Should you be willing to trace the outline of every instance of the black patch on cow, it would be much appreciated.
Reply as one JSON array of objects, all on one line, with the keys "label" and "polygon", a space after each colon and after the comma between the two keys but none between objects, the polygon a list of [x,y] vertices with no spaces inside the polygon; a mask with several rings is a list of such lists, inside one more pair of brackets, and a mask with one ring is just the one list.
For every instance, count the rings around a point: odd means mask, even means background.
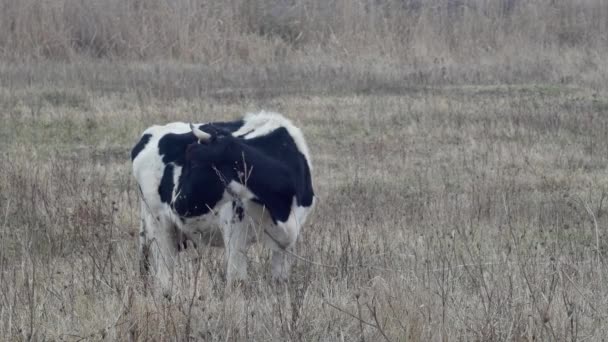
[{"label": "black patch on cow", "polygon": [[162,160],[164,164],[174,163],[180,166],[185,165],[185,155],[186,147],[191,144],[196,142],[196,138],[192,132],[180,134],[171,133],[167,134],[160,139],[158,144],[159,148],[159,153],[162,157]]},{"label": "black patch on cow", "polygon": [[138,142],[133,148],[131,152],[131,160],[133,161],[137,156],[145,147],[149,141],[152,136],[151,134],[144,134]]},{"label": "black patch on cow", "polygon": [[171,203],[172,195],[174,187],[173,174],[174,167],[171,163],[165,166],[165,167],[158,190],[159,195],[162,202],[167,203]]},{"label": "black patch on cow", "polygon": [[[245,139],[228,136],[221,138],[210,144],[193,144],[188,147],[185,169],[197,170],[210,170],[214,172],[190,172],[189,176],[180,179],[180,183],[189,181],[193,186],[182,188],[197,196],[203,193],[209,194],[216,191],[214,198],[220,199],[223,193],[223,187],[232,181],[241,182],[242,174],[250,174],[246,184],[256,197],[256,201],[267,208],[273,220],[285,222],[288,218],[291,211],[291,206],[294,196],[298,205],[303,206],[311,206],[314,195],[309,168],[305,158],[298,149],[293,139],[285,128],[281,127],[266,135],[250,139]],[[186,197],[185,202],[197,201],[193,198]],[[244,158],[247,170],[245,170],[243,160]],[[214,191],[207,191],[213,187]]]},{"label": "black patch on cow", "polygon": [[236,201],[233,201],[232,204],[232,208],[236,218],[237,218],[239,222],[243,220],[244,216],[244,210],[242,206],[236,203]]},{"label": "black patch on cow", "polygon": [[[298,205],[308,207],[312,204],[314,193],[312,186],[311,176],[309,167],[305,157],[297,148],[297,146],[288,132],[284,127],[280,127],[268,135],[244,141],[247,146],[252,148],[248,151],[260,152],[274,161],[274,168],[268,168],[262,171],[260,167],[265,165],[257,165],[252,162],[252,175],[257,166],[258,174],[263,171],[268,179],[272,180],[273,174],[278,176],[282,169],[276,167],[276,163],[282,164],[289,177],[289,182],[293,182],[294,194]],[[255,195],[258,192],[253,191]],[[255,161],[254,157],[251,161]],[[247,159],[248,164],[250,159]],[[265,200],[259,199],[263,202]]]},{"label": "black patch on cow", "polygon": [[[219,179],[211,164],[203,165],[197,165],[187,164],[182,170],[177,191],[179,194],[174,202],[173,207],[178,214],[182,217],[192,217],[204,215],[210,211],[222,197],[224,192],[224,185]],[[203,146],[197,144],[192,145]]]},{"label": "black patch on cow", "polygon": [[217,136],[226,136],[231,134],[236,131],[243,126],[244,122],[243,120],[236,120],[238,121],[222,122],[215,122],[202,125],[198,128],[212,135]]}]

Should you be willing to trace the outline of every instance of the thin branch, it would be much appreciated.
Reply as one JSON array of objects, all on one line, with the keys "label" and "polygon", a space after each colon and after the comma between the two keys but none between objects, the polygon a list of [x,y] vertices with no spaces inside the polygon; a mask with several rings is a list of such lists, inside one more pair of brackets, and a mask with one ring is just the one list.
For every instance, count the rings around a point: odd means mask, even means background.
[{"label": "thin branch", "polygon": [[357,320],[361,323],[367,325],[371,327],[377,328],[375,324],[371,323],[370,323],[343,309],[323,299],[323,302],[333,308]]}]

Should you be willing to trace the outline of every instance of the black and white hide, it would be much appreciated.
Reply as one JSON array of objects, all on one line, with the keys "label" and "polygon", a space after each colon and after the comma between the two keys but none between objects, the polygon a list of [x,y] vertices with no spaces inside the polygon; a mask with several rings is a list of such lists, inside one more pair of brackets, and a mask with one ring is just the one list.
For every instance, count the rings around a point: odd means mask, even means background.
[{"label": "black and white hide", "polygon": [[148,265],[152,265],[163,291],[168,294],[171,290],[173,271],[177,254],[188,239],[198,245],[225,246],[227,258],[227,281],[247,279],[247,248],[253,241],[260,241],[273,250],[271,261],[273,279],[282,280],[287,279],[290,263],[285,251],[291,250],[315,201],[311,178],[311,163],[308,148],[301,131],[287,119],[277,113],[261,112],[246,115],[242,120],[192,125],[180,122],[147,128],[131,152],[133,172],[141,192],[141,216],[140,247],[142,272],[148,272]]}]

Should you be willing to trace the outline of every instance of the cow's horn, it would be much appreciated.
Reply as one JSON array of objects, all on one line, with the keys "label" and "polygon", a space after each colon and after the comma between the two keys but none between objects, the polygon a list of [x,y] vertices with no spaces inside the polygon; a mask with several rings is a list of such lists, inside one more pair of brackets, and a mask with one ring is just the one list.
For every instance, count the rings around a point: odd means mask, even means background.
[{"label": "cow's horn", "polygon": [[193,133],[199,141],[206,142],[210,141],[211,139],[211,135],[203,131],[196,127],[191,123],[190,122],[190,127]]}]

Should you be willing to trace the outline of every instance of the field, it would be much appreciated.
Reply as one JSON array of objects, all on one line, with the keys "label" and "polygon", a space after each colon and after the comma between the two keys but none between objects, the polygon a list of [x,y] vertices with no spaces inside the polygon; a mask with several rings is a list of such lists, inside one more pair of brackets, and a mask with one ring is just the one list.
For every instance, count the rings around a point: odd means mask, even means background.
[{"label": "field", "polygon": [[[64,1],[63,11],[89,11],[97,16],[85,23],[106,29],[92,39],[74,42],[59,28],[71,27],[50,14],[60,10],[45,2],[23,1],[20,6],[0,0],[1,7],[23,20],[13,26],[0,22],[0,340],[132,340],[461,341],[594,341],[608,336],[607,234],[608,214],[608,61],[608,5],[596,0],[581,1],[577,8],[566,1],[499,1],[500,7],[481,1],[430,1],[434,6],[409,8],[401,19],[417,17],[417,24],[402,24],[396,8],[371,11],[339,1],[334,9],[343,15],[337,27],[315,29],[328,9],[313,1],[303,1],[309,16],[248,32],[222,29],[236,26],[241,17],[227,16],[226,23],[212,25],[184,7],[175,16],[190,13],[203,24],[193,31],[179,31],[168,20],[158,27],[177,30],[181,39],[168,56],[140,28],[104,25],[106,12],[123,5],[105,0],[106,7],[82,8],[87,2]],[[282,112],[303,129],[313,156],[313,176],[318,202],[296,246],[299,258],[286,285],[270,281],[268,251],[256,245],[249,250],[250,282],[242,287],[226,286],[223,249],[187,249],[177,271],[182,283],[170,300],[145,289],[138,274],[137,236],[139,227],[138,199],[128,152],[149,125],[174,121],[200,122],[235,119],[247,112],[264,109]],[[205,43],[229,41],[213,51],[194,44],[196,30],[209,30]],[[222,13],[243,11],[240,1],[230,0]],[[163,6],[142,9],[132,0],[133,9],[153,16]],[[376,22],[360,21],[363,10]],[[387,33],[411,34],[401,41]],[[124,30],[120,42],[110,30]],[[470,50],[484,41],[483,49]]]}]

